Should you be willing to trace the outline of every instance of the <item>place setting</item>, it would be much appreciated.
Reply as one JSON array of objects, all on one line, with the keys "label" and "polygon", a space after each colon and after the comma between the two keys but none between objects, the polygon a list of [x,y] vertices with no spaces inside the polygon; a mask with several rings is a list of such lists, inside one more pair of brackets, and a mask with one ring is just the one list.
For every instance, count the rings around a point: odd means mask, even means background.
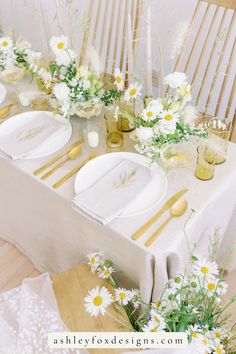
[{"label": "place setting", "polygon": [[[234,317],[235,294],[231,294],[235,286],[236,206],[235,86],[234,47],[235,6],[231,0],[198,0],[195,4],[163,5],[133,0],[79,4],[78,0],[53,3],[49,9],[44,1],[36,1],[39,25],[28,37],[24,24],[12,31],[5,29],[7,20],[1,24],[0,45],[0,250],[1,256],[0,264],[0,354],[27,353],[99,354],[105,349],[108,354],[128,354],[135,350],[141,353],[235,354],[235,321],[230,320],[229,306]],[[179,333],[184,343],[163,347],[156,343],[136,344],[134,338],[141,340],[146,333],[148,338],[177,338]],[[132,343],[108,347],[98,344],[101,332],[109,332],[128,341],[133,336]],[[17,8],[22,19],[26,7],[29,24],[36,8],[14,4],[9,9],[13,20]],[[74,338],[87,335],[97,344],[80,345]],[[70,347],[69,338],[73,333],[74,344]],[[4,3],[3,12],[10,6]]]}]

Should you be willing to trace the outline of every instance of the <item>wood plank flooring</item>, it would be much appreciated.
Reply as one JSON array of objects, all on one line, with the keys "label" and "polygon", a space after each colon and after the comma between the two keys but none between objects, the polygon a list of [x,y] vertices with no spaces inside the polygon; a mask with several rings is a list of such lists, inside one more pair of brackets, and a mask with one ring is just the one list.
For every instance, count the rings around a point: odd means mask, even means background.
[{"label": "wood plank flooring", "polygon": [[[0,293],[8,290],[15,287],[19,286],[24,278],[28,277],[32,277],[36,276],[40,274],[34,267],[30,261],[16,248],[10,244],[0,239]],[[228,275],[225,279],[229,285],[229,289],[225,300],[236,294],[236,270]],[[236,303],[231,307],[230,311],[232,315],[232,319],[236,320]]]}]

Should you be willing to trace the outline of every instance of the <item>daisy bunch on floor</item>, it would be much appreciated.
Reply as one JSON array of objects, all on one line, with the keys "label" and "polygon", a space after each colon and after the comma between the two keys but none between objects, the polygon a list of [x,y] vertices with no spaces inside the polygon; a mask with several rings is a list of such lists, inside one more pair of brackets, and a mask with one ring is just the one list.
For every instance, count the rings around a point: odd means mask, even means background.
[{"label": "daisy bunch on floor", "polygon": [[169,142],[177,142],[185,140],[188,140],[191,135],[195,135],[201,137],[205,137],[207,132],[201,127],[197,127],[194,122],[198,116],[197,109],[190,104],[191,98],[191,87],[187,81],[187,78],[185,74],[180,72],[175,72],[168,75],[164,78],[164,82],[169,88],[164,97],[155,99],[150,97],[145,107],[135,118],[134,122],[135,130],[131,133],[131,137],[135,142],[135,148],[139,153],[148,154],[146,155],[154,160],[159,156],[160,150],[163,144]]},{"label": "daisy bunch on floor", "polygon": [[9,37],[0,37],[0,78],[8,82],[8,77],[10,82],[14,83],[14,77],[16,81],[24,76],[25,71],[29,72],[34,75],[35,67],[39,62],[42,57],[42,54],[31,49],[31,44],[24,40],[15,40]]},{"label": "daisy bunch on floor", "polygon": [[197,354],[216,354],[235,353],[235,347],[233,347],[234,333],[235,324],[233,325],[230,321],[229,314],[225,313],[226,309],[236,300],[236,296],[231,298],[229,303],[222,305],[222,296],[226,294],[228,286],[222,277],[217,264],[211,260],[202,259],[192,256],[191,268],[188,273],[178,274],[173,278],[168,281],[158,301],[147,304],[142,300],[138,289],[134,289],[130,290],[120,287],[114,276],[115,271],[114,266],[111,261],[104,259],[102,252],[95,252],[88,255],[89,263],[92,272],[96,273],[98,277],[108,280],[111,285],[113,290],[109,290],[106,286],[98,287],[89,291],[85,299],[85,309],[91,316],[106,315],[110,315],[109,306],[114,305],[117,309],[121,308],[125,309],[133,329],[133,331],[148,332],[158,332],[162,331],[171,332],[186,332],[188,336],[189,346],[192,351]]}]

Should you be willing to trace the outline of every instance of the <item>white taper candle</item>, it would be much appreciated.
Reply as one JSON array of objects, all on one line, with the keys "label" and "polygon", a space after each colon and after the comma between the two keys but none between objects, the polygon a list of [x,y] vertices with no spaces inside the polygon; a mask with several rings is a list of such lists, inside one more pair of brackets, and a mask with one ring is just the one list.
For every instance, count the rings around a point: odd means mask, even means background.
[{"label": "white taper candle", "polygon": [[151,23],[151,13],[150,8],[149,6],[147,10],[146,25],[146,65],[145,80],[146,92],[146,96],[152,96],[152,42]]}]

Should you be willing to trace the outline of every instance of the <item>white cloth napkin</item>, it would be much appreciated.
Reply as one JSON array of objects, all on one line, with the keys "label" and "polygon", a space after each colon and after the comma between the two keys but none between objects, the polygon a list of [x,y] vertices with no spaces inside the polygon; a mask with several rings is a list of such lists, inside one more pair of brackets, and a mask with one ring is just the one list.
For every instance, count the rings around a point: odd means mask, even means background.
[{"label": "white cloth napkin", "polygon": [[4,137],[0,137],[0,152],[2,152],[6,155],[13,160],[26,157],[33,153],[37,149],[43,144],[47,143],[51,139],[60,134],[66,129],[66,124],[64,124],[60,121],[53,118],[51,115],[44,112],[39,112],[36,119],[29,119],[29,121],[19,126],[15,129],[8,132]]},{"label": "white cloth napkin", "polygon": [[76,196],[73,201],[73,207],[78,210],[86,216],[95,220],[104,225],[105,225],[122,213],[122,212],[128,205],[131,202],[146,188],[152,177],[149,169],[148,168],[135,163],[129,160],[122,160],[118,165],[97,181],[90,187]]}]

